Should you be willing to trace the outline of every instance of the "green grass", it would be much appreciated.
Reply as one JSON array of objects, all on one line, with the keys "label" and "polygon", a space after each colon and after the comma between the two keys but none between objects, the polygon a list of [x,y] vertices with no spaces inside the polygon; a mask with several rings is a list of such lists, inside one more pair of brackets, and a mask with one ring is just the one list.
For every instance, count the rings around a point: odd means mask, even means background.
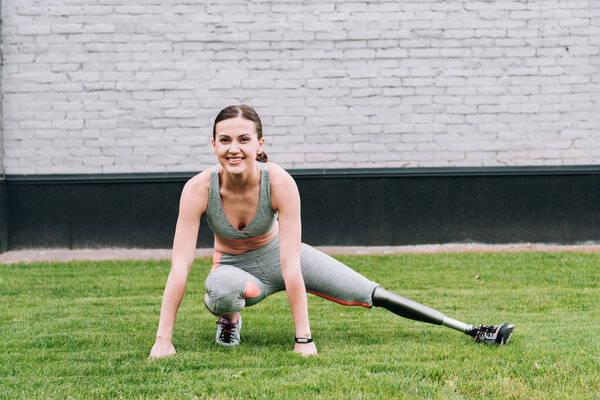
[{"label": "green grass", "polygon": [[344,307],[309,295],[310,324],[321,356],[307,359],[292,353],[294,330],[285,293],[279,293],[244,311],[243,343],[236,349],[214,347],[215,318],[202,307],[203,282],[211,267],[208,258],[195,261],[175,328],[174,344],[179,354],[165,360],[146,361],[157,329],[161,297],[170,265],[170,261],[128,261],[49,263],[0,265],[0,398],[207,398],[211,399],[250,398],[281,398],[370,399],[379,398],[490,399],[600,398],[600,254],[562,253],[520,253],[478,254],[457,254],[341,257],[342,261],[391,290],[443,311],[447,315],[466,322],[491,324],[507,321],[517,324],[509,346],[497,347],[482,346],[449,329],[400,318],[384,310]]}]

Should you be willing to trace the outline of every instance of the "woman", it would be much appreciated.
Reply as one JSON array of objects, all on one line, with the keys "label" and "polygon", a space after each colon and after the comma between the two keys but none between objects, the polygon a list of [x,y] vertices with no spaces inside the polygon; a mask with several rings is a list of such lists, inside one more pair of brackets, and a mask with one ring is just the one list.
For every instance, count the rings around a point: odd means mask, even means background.
[{"label": "woman", "polygon": [[175,316],[184,293],[187,277],[193,261],[201,215],[205,214],[208,223],[214,233],[214,248],[213,267],[205,283],[207,292],[204,298],[205,307],[218,318],[215,343],[225,346],[239,345],[242,320],[239,311],[245,306],[254,305],[272,293],[285,290],[291,307],[296,335],[294,351],[305,356],[318,354],[310,332],[306,295],[306,291],[344,305],[381,306],[401,316],[422,321],[450,327],[473,336],[478,342],[502,344],[507,343],[515,326],[508,324],[477,328],[452,319],[435,310],[388,291],[334,259],[301,242],[300,198],[295,182],[285,170],[269,161],[263,150],[264,141],[260,118],[253,109],[245,105],[225,107],[218,115],[214,123],[212,144],[219,164],[200,173],[187,182],[182,192],[173,248],[172,265],[164,292],[156,340],[149,358],[158,358],[175,354],[172,338]]}]

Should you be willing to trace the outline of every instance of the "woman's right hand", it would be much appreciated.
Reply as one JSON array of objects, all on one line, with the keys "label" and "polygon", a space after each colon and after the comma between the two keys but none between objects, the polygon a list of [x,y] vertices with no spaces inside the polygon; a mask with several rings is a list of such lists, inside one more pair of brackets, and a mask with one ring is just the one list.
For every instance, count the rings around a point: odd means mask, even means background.
[{"label": "woman's right hand", "polygon": [[150,357],[149,355],[148,359],[154,359],[163,358],[172,355],[176,354],[175,349],[171,341],[161,340],[157,339],[151,350]]}]

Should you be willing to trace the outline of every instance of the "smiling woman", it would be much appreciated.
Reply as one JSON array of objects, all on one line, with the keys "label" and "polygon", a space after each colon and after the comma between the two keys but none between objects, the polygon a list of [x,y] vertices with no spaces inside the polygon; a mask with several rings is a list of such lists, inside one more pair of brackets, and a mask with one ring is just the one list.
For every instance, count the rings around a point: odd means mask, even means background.
[{"label": "smiling woman", "polygon": [[265,143],[260,119],[253,109],[245,105],[229,106],[219,113],[214,123],[212,143],[218,164],[189,179],[182,192],[173,248],[171,270],[165,287],[156,342],[151,351],[150,358],[164,357],[175,353],[172,338],[175,317],[184,293],[187,279],[194,257],[201,215],[205,213],[206,219],[214,234],[213,267],[205,282],[206,292],[204,303],[208,310],[218,317],[215,343],[225,346],[239,345],[242,319],[239,313],[245,306],[253,306],[272,293],[285,290],[291,307],[296,335],[294,351],[304,355],[318,354],[310,332],[306,293],[309,292],[342,305],[367,307],[380,306],[404,317],[449,327],[470,335],[478,341],[499,344],[508,342],[514,326],[509,324],[477,328],[445,316],[440,312],[388,291],[331,257],[301,242],[300,196],[295,182],[285,170],[268,160],[262,149]]},{"label": "smiling woman", "polygon": [[253,108],[243,104],[241,105],[227,107],[220,112],[215,119],[215,122],[213,126],[213,145],[216,138],[217,126],[221,121],[225,121],[231,119],[238,119],[247,123],[252,122],[254,126],[248,129],[251,133],[250,137],[255,134],[260,143],[261,148],[257,153],[256,158],[257,161],[264,162],[268,161],[268,156],[262,149],[264,142],[262,128],[262,123],[259,116]]}]

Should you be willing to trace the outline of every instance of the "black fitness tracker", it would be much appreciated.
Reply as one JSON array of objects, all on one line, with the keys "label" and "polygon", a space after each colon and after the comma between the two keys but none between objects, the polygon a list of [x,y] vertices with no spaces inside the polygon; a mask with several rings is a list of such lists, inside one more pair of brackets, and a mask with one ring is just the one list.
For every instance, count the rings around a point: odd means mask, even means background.
[{"label": "black fitness tracker", "polygon": [[301,338],[295,337],[295,342],[298,343],[309,343],[313,342],[313,339],[311,338]]}]

